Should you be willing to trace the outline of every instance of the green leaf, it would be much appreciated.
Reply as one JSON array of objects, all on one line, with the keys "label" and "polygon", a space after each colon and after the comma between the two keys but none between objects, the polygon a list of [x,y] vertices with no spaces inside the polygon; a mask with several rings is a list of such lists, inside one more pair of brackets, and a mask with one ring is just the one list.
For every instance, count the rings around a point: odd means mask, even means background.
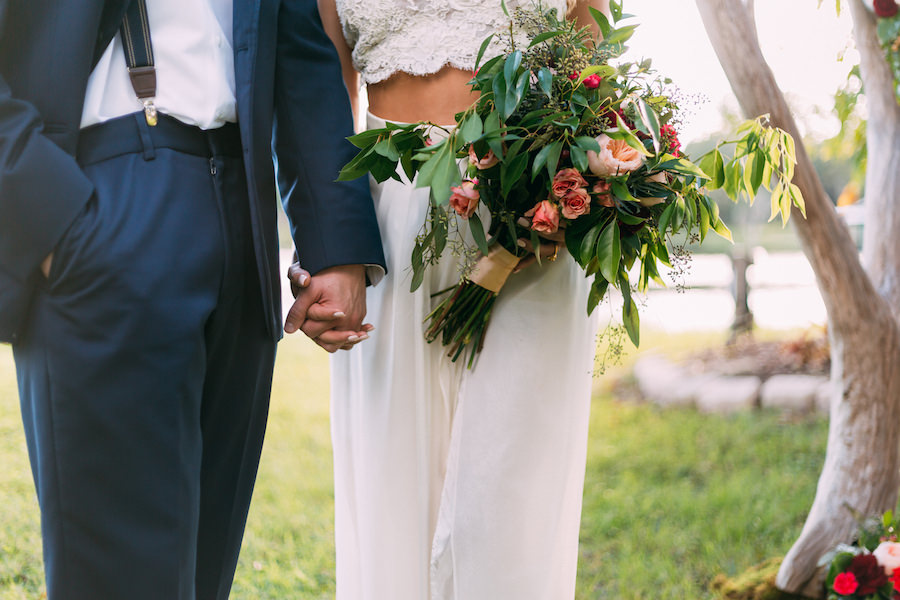
[{"label": "green leaf", "polygon": [[357,148],[364,149],[371,145],[376,140],[380,137],[389,135],[390,131],[384,127],[379,129],[371,129],[348,137],[347,139]]},{"label": "green leaf", "polygon": [[500,115],[504,115],[504,119],[506,114],[507,83],[503,76],[495,76],[493,80],[492,90],[494,94],[494,102],[496,109]]},{"label": "green leaf", "polygon": [[540,43],[561,35],[568,33],[563,30],[554,30],[552,31],[546,31],[539,34],[534,37],[529,44],[528,48],[530,48]]},{"label": "green leaf", "polygon": [[571,252],[572,248],[569,248],[570,252],[579,260],[576,261],[584,267],[595,254],[595,249],[598,238],[603,228],[603,224],[599,224],[587,231],[582,240],[577,252]]},{"label": "green leaf", "polygon": [[506,83],[507,89],[513,89],[516,83],[518,70],[521,65],[523,56],[521,51],[515,49],[506,59],[504,63],[504,78]]},{"label": "green leaf", "polygon": [[663,211],[659,218],[658,223],[658,229],[661,234],[665,235],[670,225],[670,223],[675,214],[675,204],[673,203],[667,206]]},{"label": "green leaf", "polygon": [[546,165],[551,149],[551,145],[547,145],[542,147],[535,157],[532,167],[532,174],[531,179],[534,180],[542,168]]},{"label": "green leaf", "polygon": [[795,184],[791,183],[789,187],[790,195],[793,202],[798,208],[805,219],[806,217],[805,206],[805,202],[801,191],[799,187]]},{"label": "green leaf", "polygon": [[469,219],[469,224],[471,233],[476,244],[483,255],[487,256],[489,252],[487,240],[482,222],[477,212],[471,215]]},{"label": "green leaf", "polygon": [[473,111],[463,122],[459,129],[459,134],[465,143],[470,143],[481,137],[483,130],[483,124],[479,115]]},{"label": "green leaf", "polygon": [[636,304],[629,294],[623,305],[623,322],[629,337],[635,347],[639,347],[640,339],[640,326],[639,313]]},{"label": "green leaf", "polygon": [[503,197],[507,196],[514,185],[519,181],[527,167],[529,155],[525,152],[515,156],[512,160],[502,163],[501,168],[501,193]]},{"label": "green leaf", "polygon": [[586,151],[590,150],[598,153],[602,150],[598,142],[597,142],[596,138],[588,136],[580,136],[575,138],[575,141],[578,146],[579,147]]},{"label": "green leaf", "polygon": [[421,243],[417,241],[413,249],[411,257],[411,265],[413,270],[413,274],[409,292],[415,292],[421,285],[424,279],[425,267],[423,257],[423,247]]},{"label": "green leaf", "polygon": [[646,133],[650,135],[652,139],[655,151],[658,155],[660,151],[660,126],[659,119],[652,107],[645,102],[642,98],[638,98],[636,104],[638,108],[638,113],[639,119],[646,129]]},{"label": "green leaf", "polygon": [[599,237],[596,250],[596,256],[600,264],[600,272],[607,281],[614,281],[618,272],[621,258],[621,245],[619,229],[617,222],[613,220],[605,227]]},{"label": "green leaf", "polygon": [[625,202],[639,202],[629,191],[625,184],[620,181],[613,181],[611,184],[611,189],[614,196]]},{"label": "green leaf", "polygon": [[570,156],[574,165],[578,171],[583,172],[587,171],[589,166],[586,152],[577,146],[570,146]]},{"label": "green leaf", "polygon": [[705,238],[710,226],[710,218],[708,210],[704,202],[701,201],[699,204],[699,221],[700,239],[701,243]]},{"label": "green leaf", "polygon": [[552,84],[553,76],[548,67],[542,67],[537,73],[538,84],[543,93],[549,98],[552,96]]},{"label": "green leaf", "polygon": [[550,149],[547,157],[546,164],[549,175],[552,178],[556,173],[563,144],[562,140],[557,140],[550,145]]},{"label": "green leaf", "polygon": [[501,129],[499,112],[495,111],[491,111],[484,119],[484,131],[485,135],[492,134],[499,131]]},{"label": "green leaf", "polygon": [[399,161],[400,156],[393,142],[392,137],[387,137],[377,143],[374,147],[376,153],[392,161]]},{"label": "green leaf", "polygon": [[620,27],[610,32],[609,36],[605,36],[604,42],[611,44],[623,44],[629,40],[635,32],[637,25],[630,25],[628,26]]},{"label": "green leaf", "polygon": [[477,71],[479,67],[481,60],[491,41],[494,36],[493,32],[483,41],[478,52],[475,63],[475,70]]},{"label": "green leaf", "polygon": [[589,317],[607,293],[609,282],[602,278],[602,276],[596,276],[592,284],[589,295],[587,307],[587,313]]},{"label": "green leaf", "polygon": [[602,37],[607,38],[612,30],[612,27],[606,15],[597,9],[589,5],[589,11],[600,30]]}]

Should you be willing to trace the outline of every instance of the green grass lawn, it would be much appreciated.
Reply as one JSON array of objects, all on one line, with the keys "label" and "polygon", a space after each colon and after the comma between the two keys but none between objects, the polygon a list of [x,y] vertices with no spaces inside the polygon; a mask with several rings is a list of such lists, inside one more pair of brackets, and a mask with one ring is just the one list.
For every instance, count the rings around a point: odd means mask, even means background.
[{"label": "green grass lawn", "polygon": [[[716,574],[733,575],[765,559],[784,554],[798,534],[812,499],[825,451],[827,424],[821,419],[788,422],[777,414],[757,413],[731,417],[706,416],[687,409],[660,410],[652,406],[616,400],[610,382],[623,373],[636,353],[630,349],[623,365],[597,380],[593,408],[581,537],[577,599],[714,599],[707,585]],[[331,469],[328,417],[327,356],[305,340],[294,336],[280,345],[269,430],[232,597],[241,600],[306,600],[334,598]],[[43,590],[37,513],[20,421],[11,352],[0,346],[0,534],[0,600],[40,598]],[[664,337],[645,332],[642,348],[683,349],[722,339],[717,335]]]}]

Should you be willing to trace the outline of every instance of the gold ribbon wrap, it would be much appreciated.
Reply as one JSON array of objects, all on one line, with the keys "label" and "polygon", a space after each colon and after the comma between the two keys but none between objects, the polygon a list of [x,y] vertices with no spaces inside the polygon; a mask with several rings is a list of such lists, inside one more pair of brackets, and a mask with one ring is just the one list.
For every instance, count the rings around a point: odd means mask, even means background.
[{"label": "gold ribbon wrap", "polygon": [[517,265],[520,259],[499,244],[495,244],[490,250],[488,256],[483,256],[478,260],[469,277],[470,281],[494,293],[498,293],[511,273]]}]

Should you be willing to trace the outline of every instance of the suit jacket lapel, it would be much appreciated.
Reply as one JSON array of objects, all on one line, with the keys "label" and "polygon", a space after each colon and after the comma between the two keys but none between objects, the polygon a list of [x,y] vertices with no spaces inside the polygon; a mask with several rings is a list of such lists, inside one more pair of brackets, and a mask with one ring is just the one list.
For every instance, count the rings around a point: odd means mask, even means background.
[{"label": "suit jacket lapel", "polygon": [[120,26],[125,13],[131,0],[106,0],[103,4],[103,9],[92,61],[92,68],[96,65],[99,60],[118,30]]}]

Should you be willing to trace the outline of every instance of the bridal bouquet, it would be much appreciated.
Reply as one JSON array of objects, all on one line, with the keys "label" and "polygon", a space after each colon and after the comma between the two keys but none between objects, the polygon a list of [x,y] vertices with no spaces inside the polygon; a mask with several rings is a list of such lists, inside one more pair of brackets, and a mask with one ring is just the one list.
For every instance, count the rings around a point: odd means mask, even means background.
[{"label": "bridal bouquet", "polygon": [[900,544],[897,540],[897,530],[900,526],[894,519],[892,511],[888,511],[880,520],[873,519],[861,524],[859,539],[852,545],[842,544],[823,558],[819,565],[829,567],[825,582],[828,600],[889,600],[900,599]]},{"label": "bridal bouquet", "polygon": [[[668,265],[671,236],[682,231],[693,232],[702,241],[710,231],[730,239],[730,233],[707,191],[722,188],[735,201],[741,194],[751,201],[763,185],[772,192],[772,215],[787,219],[792,204],[803,207],[800,191],[792,182],[795,146],[790,136],[759,118],[742,125],[735,140],[724,141],[695,164],[682,153],[677,133],[678,105],[666,92],[667,81],[655,76],[648,61],[634,63],[618,60],[636,26],[618,26],[625,17],[620,2],[612,1],[611,20],[598,11],[591,11],[603,35],[599,41],[552,11],[517,11],[510,15],[509,33],[500,34],[508,51],[483,61],[493,35],[482,43],[471,85],[478,98],[469,109],[456,115],[456,126],[431,140],[437,125],[423,122],[366,131],[349,138],[361,151],[341,172],[340,179],[352,179],[370,172],[376,180],[400,179],[399,168],[420,187],[430,186],[430,208],[411,257],[413,291],[422,283],[425,269],[438,261],[452,235],[461,239],[466,225],[481,256],[427,318],[426,339],[448,345],[454,361],[468,348],[470,367],[482,345],[496,297],[519,260],[532,251],[540,264],[540,241],[546,237],[564,238],[567,250],[593,281],[586,309],[590,314],[612,286],[622,292],[624,325],[635,346],[639,343],[639,317],[632,290],[645,291],[651,279],[662,284],[658,264]],[[728,157],[722,151],[727,145],[734,151]]]}]

